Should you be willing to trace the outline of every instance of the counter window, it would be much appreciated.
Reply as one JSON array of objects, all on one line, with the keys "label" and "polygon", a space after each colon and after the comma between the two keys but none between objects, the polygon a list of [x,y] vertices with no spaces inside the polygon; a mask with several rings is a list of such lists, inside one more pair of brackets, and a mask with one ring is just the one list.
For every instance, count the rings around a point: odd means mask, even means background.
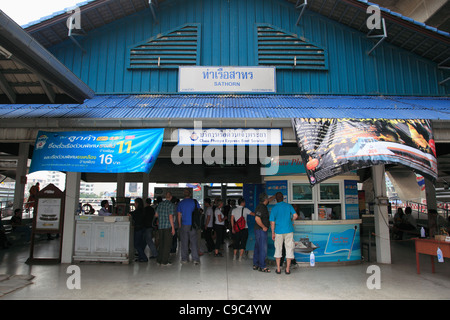
[{"label": "counter window", "polygon": [[323,183],[321,184],[320,185],[320,200],[323,201],[329,201],[327,200],[335,201],[339,201],[340,199],[340,188],[338,183]]},{"label": "counter window", "polygon": [[314,204],[293,204],[293,206],[298,216],[297,220],[313,220],[314,212]]},{"label": "counter window", "polygon": [[313,187],[306,181],[293,181],[289,183],[289,201],[295,208],[300,220],[338,220],[345,219],[345,210],[343,181],[322,183],[318,184]]},{"label": "counter window", "polygon": [[338,220],[342,219],[341,210],[341,204],[319,204],[318,209],[318,220]]},{"label": "counter window", "polygon": [[313,200],[313,196],[312,189],[310,185],[305,183],[293,183],[292,186],[292,192],[293,192],[292,196],[292,200],[295,201],[307,201],[309,202]]}]

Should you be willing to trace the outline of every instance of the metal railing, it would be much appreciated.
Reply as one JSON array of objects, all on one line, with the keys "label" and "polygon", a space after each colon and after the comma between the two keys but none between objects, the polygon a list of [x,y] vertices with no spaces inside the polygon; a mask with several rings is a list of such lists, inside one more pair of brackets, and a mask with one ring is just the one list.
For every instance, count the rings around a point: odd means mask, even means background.
[{"label": "metal railing", "polygon": [[[403,210],[407,207],[411,207],[412,211],[412,215],[417,219],[424,220],[428,219],[428,209],[427,204],[419,203],[420,202],[408,201],[399,203],[395,200],[391,202],[392,216],[396,213],[398,208],[402,208]],[[449,216],[450,208],[450,202],[437,202],[437,210],[438,214],[445,218],[447,220]]]}]

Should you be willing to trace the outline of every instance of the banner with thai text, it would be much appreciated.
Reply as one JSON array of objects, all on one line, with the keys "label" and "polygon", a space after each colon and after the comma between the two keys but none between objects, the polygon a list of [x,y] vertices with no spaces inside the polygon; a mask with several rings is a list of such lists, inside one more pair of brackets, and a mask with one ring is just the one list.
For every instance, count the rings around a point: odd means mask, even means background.
[{"label": "banner with thai text", "polygon": [[69,172],[92,172],[101,173],[150,172],[159,154],[163,140],[164,129],[131,129],[133,130],[53,132],[39,131],[37,138],[30,168],[30,173],[43,170]]}]

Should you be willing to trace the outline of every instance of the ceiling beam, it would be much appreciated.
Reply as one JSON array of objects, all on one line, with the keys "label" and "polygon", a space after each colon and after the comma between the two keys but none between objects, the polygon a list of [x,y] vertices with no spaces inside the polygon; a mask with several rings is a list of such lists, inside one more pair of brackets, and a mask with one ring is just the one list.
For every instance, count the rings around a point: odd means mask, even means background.
[{"label": "ceiling beam", "polygon": [[52,104],[54,104],[56,95],[55,92],[51,86],[43,79],[39,77],[39,81],[45,93]]},{"label": "ceiling beam", "polygon": [[17,98],[15,93],[9,84],[5,76],[1,73],[0,74],[0,88],[6,95],[10,101],[11,103],[15,104]]}]

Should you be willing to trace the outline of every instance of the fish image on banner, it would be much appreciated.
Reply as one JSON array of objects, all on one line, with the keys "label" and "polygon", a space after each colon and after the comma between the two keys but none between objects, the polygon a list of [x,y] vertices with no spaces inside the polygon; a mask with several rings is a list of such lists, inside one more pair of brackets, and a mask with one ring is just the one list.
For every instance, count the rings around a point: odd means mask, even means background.
[{"label": "fish image on banner", "polygon": [[350,171],[369,167],[381,164],[402,164],[434,182],[437,178],[437,165],[435,144],[430,120],[421,119],[413,120],[369,119],[294,118],[292,122],[300,152],[311,186],[327,179]]}]

